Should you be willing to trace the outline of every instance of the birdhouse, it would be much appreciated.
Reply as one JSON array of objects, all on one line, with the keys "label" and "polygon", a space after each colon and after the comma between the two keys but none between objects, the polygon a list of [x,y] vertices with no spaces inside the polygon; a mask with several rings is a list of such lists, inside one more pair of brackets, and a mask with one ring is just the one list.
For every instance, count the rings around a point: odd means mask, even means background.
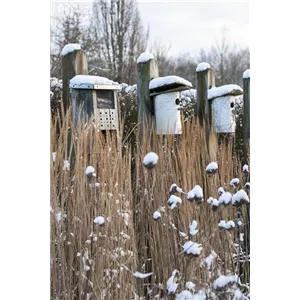
[{"label": "birdhouse", "polygon": [[192,88],[192,84],[186,80],[180,77],[176,76],[167,76],[165,77],[159,77],[151,80],[149,84],[150,96],[154,102],[154,108],[156,127],[156,133],[165,135],[169,134],[173,134],[173,135],[182,133],[181,112],[180,106],[181,96],[180,92]]},{"label": "birdhouse", "polygon": [[112,81],[104,77],[84,75],[77,75],[70,80],[70,92],[75,111],[75,126],[80,118],[84,120],[92,118],[100,130],[119,130],[118,113],[118,108],[117,93],[120,87],[112,82]]},{"label": "birdhouse", "polygon": [[243,94],[242,88],[234,84],[226,85],[219,87],[214,87],[208,90],[207,98],[211,103],[212,118],[213,130],[216,133],[234,133],[236,125],[235,120],[234,112],[235,106],[235,96]]}]

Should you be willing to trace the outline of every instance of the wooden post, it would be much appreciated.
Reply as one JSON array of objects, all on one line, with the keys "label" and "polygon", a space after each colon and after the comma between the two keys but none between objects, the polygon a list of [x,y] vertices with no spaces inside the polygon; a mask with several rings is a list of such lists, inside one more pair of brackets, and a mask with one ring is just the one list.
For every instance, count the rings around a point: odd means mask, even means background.
[{"label": "wooden post", "polygon": [[[138,60],[137,67],[137,90],[138,112],[139,136],[140,142],[143,135],[143,127],[147,127],[150,128],[151,124],[152,115],[154,115],[154,105],[152,99],[150,99],[149,87],[149,83],[151,79],[159,77],[159,73],[157,61],[153,58],[146,60]],[[140,57],[144,54],[143,52]]]},{"label": "wooden post", "polygon": [[62,57],[62,67],[63,89],[63,98],[64,110],[65,114],[70,105],[70,94],[69,85],[70,79],[71,79],[76,75],[88,75],[88,66],[86,53],[83,50],[79,49],[80,50],[75,50]]},{"label": "wooden post", "polygon": [[249,151],[250,131],[250,69],[249,69],[244,72],[243,77],[243,88],[244,92],[243,99],[244,114],[243,121],[243,162],[244,164],[248,164]]},{"label": "wooden post", "polygon": [[209,136],[211,129],[212,120],[211,105],[207,98],[207,89],[215,85],[214,75],[213,71],[208,63],[199,63],[196,70],[197,78],[196,85],[197,95],[197,99],[196,112],[199,118],[200,124],[202,127],[205,123],[207,145],[208,147],[209,141]]}]

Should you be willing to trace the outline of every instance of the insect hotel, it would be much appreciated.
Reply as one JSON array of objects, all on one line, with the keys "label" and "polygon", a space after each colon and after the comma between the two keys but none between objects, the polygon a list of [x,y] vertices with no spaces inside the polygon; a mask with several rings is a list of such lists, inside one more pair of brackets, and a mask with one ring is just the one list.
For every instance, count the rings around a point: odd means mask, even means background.
[{"label": "insect hotel", "polygon": [[70,80],[70,91],[71,97],[75,110],[75,127],[77,125],[79,118],[83,120],[92,119],[97,125],[100,130],[119,130],[118,112],[119,108],[118,109],[117,93],[120,89],[119,85],[114,84],[112,81],[104,77],[84,75],[77,75]]}]

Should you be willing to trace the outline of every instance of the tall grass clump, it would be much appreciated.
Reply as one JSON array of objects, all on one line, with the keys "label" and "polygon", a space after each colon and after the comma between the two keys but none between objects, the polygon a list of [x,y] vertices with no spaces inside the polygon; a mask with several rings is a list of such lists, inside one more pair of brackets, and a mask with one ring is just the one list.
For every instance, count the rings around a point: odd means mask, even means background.
[{"label": "tall grass clump", "polygon": [[[207,201],[211,197],[218,205],[220,187],[234,195],[245,184],[247,179],[242,173],[242,166],[235,156],[231,140],[221,140],[212,133],[207,143],[205,136],[205,128],[201,128],[197,121],[189,120],[185,124],[183,133],[179,136],[162,136],[155,133],[154,125],[143,129],[142,141],[137,138],[141,135],[136,131],[136,143],[132,144],[126,143],[126,137],[122,133],[100,132],[92,121],[81,121],[75,129],[70,108],[62,122],[58,117],[51,121],[51,299],[185,299],[180,297],[185,293],[190,293],[196,299],[222,299],[241,292],[246,298],[249,291],[249,280],[245,280],[243,269],[245,261],[242,244],[242,239],[245,235],[242,217],[246,215],[247,203],[237,207],[221,204],[213,208]],[[150,152],[157,153],[158,161],[148,169],[143,162],[145,155]],[[197,184],[204,194],[196,201],[189,201],[187,195]],[[230,229],[222,229],[217,225],[222,221],[233,221],[236,226]],[[217,171],[211,174],[206,173],[206,166],[212,162],[217,162]],[[176,206],[170,206],[168,202],[171,196],[182,199]],[[235,188],[229,185],[232,178],[240,178],[240,186]],[[86,175],[87,166],[93,172]],[[177,188],[169,189],[175,183]]]}]

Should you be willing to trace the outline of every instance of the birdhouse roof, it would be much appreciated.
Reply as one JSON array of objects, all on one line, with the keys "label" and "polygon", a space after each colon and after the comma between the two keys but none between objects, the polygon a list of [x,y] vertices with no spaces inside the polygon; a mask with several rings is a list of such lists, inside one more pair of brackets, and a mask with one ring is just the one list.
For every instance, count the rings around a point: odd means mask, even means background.
[{"label": "birdhouse roof", "polygon": [[151,96],[159,94],[172,92],[185,90],[193,88],[192,87],[192,83],[178,76],[172,75],[173,76],[168,76],[155,78],[151,80],[149,84],[150,94]]},{"label": "birdhouse roof", "polygon": [[235,84],[228,84],[230,85],[225,85],[218,87],[214,87],[208,90],[207,97],[208,100],[212,100],[216,98],[227,96],[237,96],[243,94],[243,89],[239,86]]},{"label": "birdhouse roof", "polygon": [[116,83],[112,81],[105,77],[86,75],[77,75],[71,79],[70,82],[70,88],[79,89],[98,89],[113,90],[120,89],[119,84]]}]

